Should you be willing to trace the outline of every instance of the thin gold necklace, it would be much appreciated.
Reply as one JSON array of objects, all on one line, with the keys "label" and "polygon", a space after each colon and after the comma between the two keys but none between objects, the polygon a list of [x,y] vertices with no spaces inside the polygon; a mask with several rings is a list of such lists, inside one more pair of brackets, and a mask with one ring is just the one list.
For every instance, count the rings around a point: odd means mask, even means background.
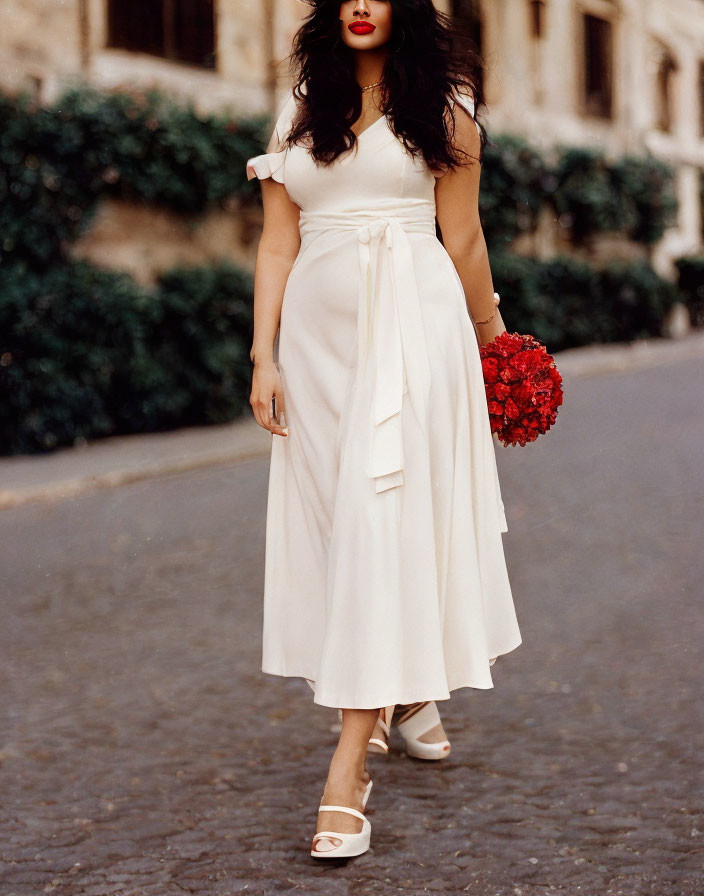
[{"label": "thin gold necklace", "polygon": [[362,92],[369,90],[382,84],[382,80],[380,80],[370,85],[361,88]]}]

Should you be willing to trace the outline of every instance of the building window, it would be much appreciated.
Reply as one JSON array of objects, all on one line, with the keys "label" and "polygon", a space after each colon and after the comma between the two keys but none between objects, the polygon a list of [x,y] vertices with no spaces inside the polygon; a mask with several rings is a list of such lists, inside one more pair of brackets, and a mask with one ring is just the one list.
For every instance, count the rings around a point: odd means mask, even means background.
[{"label": "building window", "polygon": [[656,91],[657,114],[656,119],[656,125],[658,129],[668,132],[672,130],[672,96],[674,75],[678,69],[677,63],[669,48],[662,46],[658,63]]},{"label": "building window", "polygon": [[149,54],[210,69],[215,68],[215,33],[213,0],[108,0],[108,46]]},{"label": "building window", "polygon": [[545,0],[529,0],[530,6],[531,28],[532,36],[539,39],[543,36],[544,30]]},{"label": "building window", "polygon": [[612,116],[612,73],[613,69],[612,52],[612,25],[609,21],[590,14],[584,14],[584,106],[587,114],[608,117]]},{"label": "building window", "polygon": [[[463,46],[468,44],[481,58],[482,52],[482,20],[479,0],[452,0],[452,12],[455,28],[461,40]],[[483,67],[478,73],[480,91],[483,93]]]}]

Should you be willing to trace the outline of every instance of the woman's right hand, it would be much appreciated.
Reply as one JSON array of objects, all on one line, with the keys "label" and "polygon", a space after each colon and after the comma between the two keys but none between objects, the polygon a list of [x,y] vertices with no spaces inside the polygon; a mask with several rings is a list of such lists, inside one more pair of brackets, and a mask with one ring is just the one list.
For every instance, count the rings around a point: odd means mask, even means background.
[{"label": "woman's right hand", "polygon": [[[285,412],[283,390],[280,373],[273,359],[254,363],[252,385],[250,397],[250,403],[257,423],[274,434],[288,436],[288,428],[281,425],[282,416],[285,420]],[[272,398],[274,398],[277,411],[276,418],[272,412]]]}]

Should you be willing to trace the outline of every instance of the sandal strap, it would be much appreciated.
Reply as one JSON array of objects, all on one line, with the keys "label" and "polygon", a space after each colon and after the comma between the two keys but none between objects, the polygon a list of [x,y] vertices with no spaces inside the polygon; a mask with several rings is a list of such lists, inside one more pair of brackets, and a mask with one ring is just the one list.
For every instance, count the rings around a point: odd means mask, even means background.
[{"label": "sandal strap", "polygon": [[373,737],[369,739],[369,743],[373,743],[378,745],[387,751],[388,751],[389,747],[386,742],[379,738]]},{"label": "sandal strap", "polygon": [[366,817],[359,811],[350,807],[333,805],[323,805],[321,804],[318,811],[339,811],[347,813],[359,818],[365,822]]},{"label": "sandal strap", "polygon": [[429,701],[420,709],[414,713],[406,720],[398,723],[397,727],[406,739],[416,739],[441,722],[439,713],[435,701]]},{"label": "sandal strap", "polygon": [[377,720],[377,722],[388,739],[390,735],[390,730],[392,722],[394,710],[395,707],[392,705],[383,707]]}]

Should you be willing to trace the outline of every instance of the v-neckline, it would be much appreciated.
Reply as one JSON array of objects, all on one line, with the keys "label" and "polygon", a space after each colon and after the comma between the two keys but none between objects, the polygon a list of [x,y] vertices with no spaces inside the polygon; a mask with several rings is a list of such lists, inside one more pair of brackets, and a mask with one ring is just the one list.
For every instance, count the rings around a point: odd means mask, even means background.
[{"label": "v-neckline", "polygon": [[386,119],[386,115],[384,114],[377,119],[369,125],[361,132],[359,134],[355,134],[357,140],[359,140],[379,122]]}]

